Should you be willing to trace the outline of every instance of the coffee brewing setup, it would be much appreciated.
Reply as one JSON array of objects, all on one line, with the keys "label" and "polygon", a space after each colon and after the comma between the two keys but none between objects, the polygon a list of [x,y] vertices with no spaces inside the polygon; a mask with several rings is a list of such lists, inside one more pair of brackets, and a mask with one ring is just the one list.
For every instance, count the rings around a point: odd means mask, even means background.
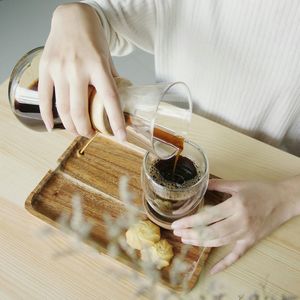
[{"label": "coffee brewing setup", "polygon": [[[162,83],[138,86],[123,78],[117,77],[115,80],[127,128],[134,132],[137,137],[149,150],[144,157],[141,173],[141,181],[144,197],[143,201],[146,213],[150,220],[164,228],[170,229],[170,224],[175,220],[196,212],[203,203],[203,198],[207,188],[209,175],[208,166],[208,161],[204,153],[198,145],[186,139],[192,115],[192,103],[190,93],[186,84],[182,82]],[[12,72],[9,83],[9,99],[12,111],[20,122],[30,129],[37,131],[47,131],[40,113],[38,91],[39,63],[43,50],[43,46],[30,51],[19,60]],[[100,93],[90,86],[89,91],[89,112],[92,125],[96,131],[95,136],[89,140],[79,153],[83,153],[99,132],[108,135],[113,135]],[[56,109],[54,92],[52,102],[52,109],[54,121],[54,129],[64,129]]]}]

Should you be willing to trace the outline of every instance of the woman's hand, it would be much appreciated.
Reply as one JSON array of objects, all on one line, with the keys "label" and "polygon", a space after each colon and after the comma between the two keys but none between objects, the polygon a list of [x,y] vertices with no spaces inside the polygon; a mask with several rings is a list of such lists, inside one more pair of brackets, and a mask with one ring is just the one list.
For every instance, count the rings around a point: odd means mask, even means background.
[{"label": "woman's hand", "polygon": [[93,8],[85,4],[75,3],[58,6],[53,15],[50,34],[48,38],[40,61],[39,80],[39,85],[38,89],[39,93],[41,115],[48,130],[53,129],[52,101],[53,87],[55,87],[56,104],[59,115],[65,128],[74,134],[78,134],[89,137],[94,133],[89,119],[88,86],[90,85],[94,86],[99,94],[103,95],[104,105],[108,115],[113,132],[121,140],[126,140],[126,134],[124,120],[115,83],[113,79],[117,74],[113,66],[109,50],[100,20]]},{"label": "woman's hand", "polygon": [[[228,193],[232,195],[229,199],[215,206],[205,207],[197,214],[175,221],[172,225],[175,235],[181,237],[183,243],[188,244],[206,247],[218,247],[235,242],[233,249],[227,256],[220,261],[211,269],[210,273],[213,274],[224,269],[233,263],[247,251],[252,246],[261,239],[269,234],[275,229],[288,220],[299,213],[299,206],[300,198],[299,187],[296,193],[296,187],[300,186],[299,176],[293,183],[288,181],[280,182],[246,182],[240,181],[210,180],[208,189]],[[287,196],[291,193],[291,197]]]}]

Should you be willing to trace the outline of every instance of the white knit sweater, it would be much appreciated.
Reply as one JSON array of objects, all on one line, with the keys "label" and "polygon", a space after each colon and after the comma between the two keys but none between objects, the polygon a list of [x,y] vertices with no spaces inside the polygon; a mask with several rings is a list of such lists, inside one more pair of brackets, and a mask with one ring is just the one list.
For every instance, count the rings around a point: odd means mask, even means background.
[{"label": "white knit sweater", "polygon": [[185,81],[191,89],[194,105],[194,112],[256,138],[300,156],[300,1],[295,0],[150,0],[84,0],[97,10],[103,24],[112,55],[124,55],[130,53],[136,46],[154,54],[157,81]]}]

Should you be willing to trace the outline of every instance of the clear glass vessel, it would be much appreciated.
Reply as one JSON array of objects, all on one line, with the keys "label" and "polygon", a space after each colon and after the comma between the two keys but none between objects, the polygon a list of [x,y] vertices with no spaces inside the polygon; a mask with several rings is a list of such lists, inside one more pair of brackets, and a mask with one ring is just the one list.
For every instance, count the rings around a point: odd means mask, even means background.
[{"label": "clear glass vessel", "polygon": [[[151,85],[137,86],[127,80],[120,78],[115,78],[116,83],[120,97],[121,104],[127,125],[130,126],[158,157],[163,158],[167,158],[177,153],[178,149],[165,135],[160,134],[162,131],[172,136],[186,137],[188,132],[192,113],[192,103],[190,93],[186,84],[182,82],[166,83],[160,83]],[[24,124],[25,126],[37,131],[46,131],[46,128],[42,120],[39,108],[38,86],[39,72],[39,62],[43,51],[43,47],[39,47],[25,54],[17,63],[11,74],[9,84],[9,99],[12,110],[20,122]],[[108,119],[101,96],[101,90],[98,94],[92,86],[89,86],[90,115],[93,126],[99,131],[111,135],[111,131]],[[54,90],[52,102],[52,110],[54,118],[54,129],[62,129],[64,128],[56,109],[55,90]]]},{"label": "clear glass vessel", "polygon": [[[153,153],[149,152],[144,156],[141,174],[141,179],[146,210],[148,215],[154,222],[158,221],[159,225],[164,227],[161,221],[167,226],[164,228],[171,229],[167,227],[175,220],[194,213],[203,205],[203,198],[208,186],[209,176],[209,169],[207,157],[200,147],[191,141],[185,140],[183,150],[180,156],[190,159],[185,162],[183,162],[188,170],[195,167],[197,174],[184,182],[177,179],[169,181],[164,179],[157,173],[157,169],[153,170],[154,166],[157,165],[158,159]],[[165,171],[163,167],[160,170]]]}]

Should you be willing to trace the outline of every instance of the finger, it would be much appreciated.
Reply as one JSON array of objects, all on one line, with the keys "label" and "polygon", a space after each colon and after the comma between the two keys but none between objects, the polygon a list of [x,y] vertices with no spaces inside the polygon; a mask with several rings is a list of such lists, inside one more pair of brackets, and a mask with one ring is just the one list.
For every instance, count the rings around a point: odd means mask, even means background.
[{"label": "finger", "polygon": [[248,240],[240,240],[238,241],[237,241],[232,251],[214,266],[210,271],[210,275],[212,275],[223,270],[234,263],[235,262],[254,244]]},{"label": "finger", "polygon": [[89,112],[88,93],[88,81],[81,80],[77,79],[73,79],[70,83],[70,104],[71,116],[74,124],[78,133],[82,136],[89,137],[93,136],[94,132],[90,120]]},{"label": "finger", "polygon": [[233,213],[233,203],[232,198],[230,198],[225,201],[215,206],[206,206],[201,209],[199,213],[196,214],[191,216],[185,217],[172,223],[171,227],[173,228],[171,229],[180,229],[192,227],[208,225],[226,218],[232,215]]},{"label": "finger", "polygon": [[[232,216],[208,226],[207,227],[211,231],[215,233],[215,234],[218,238],[222,238],[233,234],[239,232],[243,231],[243,230],[242,226],[238,226],[240,225],[240,216],[237,214],[232,215]],[[206,230],[206,227],[203,229]]]},{"label": "finger", "polygon": [[231,236],[227,236],[229,237],[223,238],[207,241],[201,241],[198,239],[190,239],[182,238],[181,241],[185,244],[193,245],[194,246],[211,248],[214,247],[220,247],[231,243],[234,241],[236,241],[236,238]]},{"label": "finger", "polygon": [[213,247],[217,247],[225,245],[233,242],[237,240],[241,236],[244,231],[237,226],[239,218],[236,214],[231,217],[223,220],[219,222],[213,224],[209,226],[203,226],[198,228],[188,229],[182,229],[174,230],[174,235],[179,236],[183,239],[188,240],[193,240],[197,241],[197,246]]},{"label": "finger", "polygon": [[53,118],[52,108],[53,88],[53,82],[50,76],[47,71],[40,70],[38,86],[39,105],[41,116],[42,118],[48,131],[51,131],[54,125]]},{"label": "finger", "polygon": [[199,241],[197,240],[189,239],[185,239],[183,238],[181,239],[182,243],[189,245],[197,246],[201,246],[199,244]]},{"label": "finger", "polygon": [[100,66],[95,73],[91,78],[92,83],[95,87],[98,93],[100,93],[103,97],[104,106],[108,116],[112,130],[115,136],[121,141],[125,141],[127,137],[125,127],[125,123],[123,114],[120,103],[119,97],[115,83],[108,67],[104,67]]},{"label": "finger", "polygon": [[237,181],[231,181],[219,179],[210,179],[209,182],[208,189],[231,194],[236,193],[239,189],[239,188],[242,183],[243,182]]},{"label": "finger", "polygon": [[224,246],[230,244],[234,242],[240,237],[241,233],[239,232],[227,236],[225,237],[207,241],[202,241],[198,239],[189,239],[183,238],[181,239],[183,243],[201,247],[208,247],[206,248],[219,247]]},{"label": "finger", "polygon": [[195,240],[202,241],[212,240],[218,238],[218,236],[216,236],[216,233],[212,231],[209,227],[197,227],[199,228],[187,229],[181,229],[175,230],[173,231],[174,235],[175,235],[187,240]]},{"label": "finger", "polygon": [[188,239],[184,237],[181,238],[183,243],[191,244],[195,246],[208,247],[219,247],[227,245],[237,241],[240,237],[241,237],[242,233],[241,231],[238,231],[227,236],[210,240],[202,240],[198,238],[199,239]]},{"label": "finger", "polygon": [[68,82],[64,79],[62,78],[58,78],[54,80],[55,89],[56,105],[58,113],[63,124],[65,128],[66,129],[72,133],[77,135],[77,132],[74,124],[71,117],[70,110],[69,91],[69,87]]},{"label": "finger", "polygon": [[243,232],[239,231],[234,233],[228,235],[228,236],[223,237],[212,240],[204,241],[198,240],[198,241],[197,245],[203,247],[219,247],[227,245],[237,241],[241,236]]}]

